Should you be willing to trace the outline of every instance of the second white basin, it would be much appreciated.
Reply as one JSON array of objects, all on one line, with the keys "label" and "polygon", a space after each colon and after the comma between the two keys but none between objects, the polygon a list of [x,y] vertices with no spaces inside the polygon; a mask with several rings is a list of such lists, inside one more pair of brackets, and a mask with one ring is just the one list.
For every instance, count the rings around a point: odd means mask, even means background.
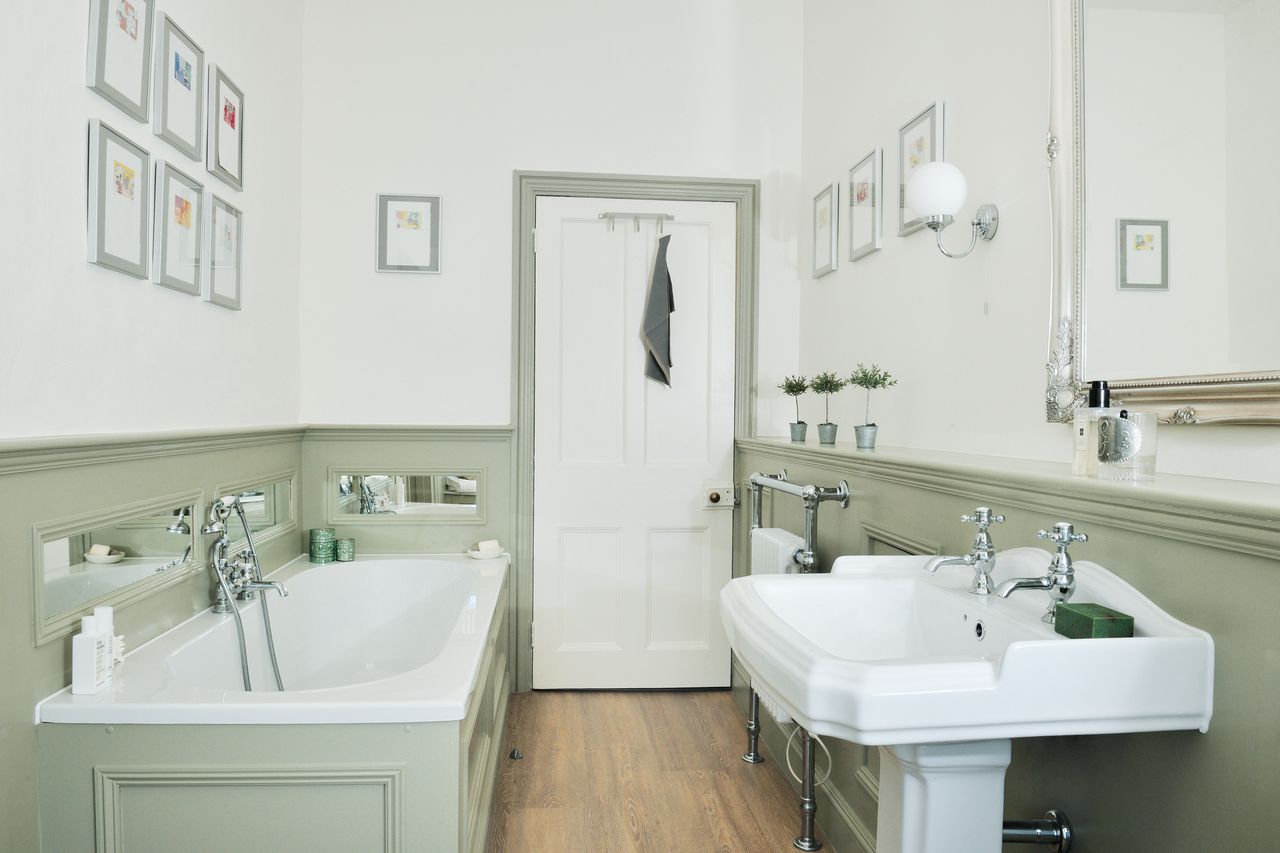
[{"label": "second white basin", "polygon": [[[1009,599],[967,593],[971,570],[948,565],[930,576],[923,557],[841,557],[830,574],[749,576],[735,579],[721,591],[722,617],[732,646],[752,678],[808,730],[868,745],[917,744],[1040,736],[1207,728],[1212,714],[1213,646],[1212,637],[1175,619],[1112,573],[1088,561],[1076,561],[1077,588],[1072,601],[1100,603],[1135,617],[1135,637],[1118,639],[1066,639],[1040,620],[1049,598],[1043,591],[1019,589]],[[1035,547],[1001,552],[994,573],[996,580],[1043,575],[1052,555]]]}]

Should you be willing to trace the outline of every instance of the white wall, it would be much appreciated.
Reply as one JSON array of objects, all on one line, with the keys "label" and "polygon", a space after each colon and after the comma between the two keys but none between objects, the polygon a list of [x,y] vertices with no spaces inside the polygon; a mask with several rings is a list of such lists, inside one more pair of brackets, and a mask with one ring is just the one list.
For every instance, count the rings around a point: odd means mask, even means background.
[{"label": "white wall", "polygon": [[[796,362],[795,273],[801,125],[801,0],[671,0],[634,4],[565,0],[519,3],[388,0],[352,11],[350,3],[317,0],[307,3],[302,69],[305,79],[301,257],[302,421],[336,422],[507,424],[511,417],[512,170],[761,178],[761,387],[771,388]],[[440,276],[374,273],[374,197],[379,191],[442,195],[443,229]],[[763,421],[785,429],[785,400],[775,393],[762,404]]]},{"label": "white wall", "polygon": [[1280,363],[1280,336],[1276,335],[1274,311],[1259,311],[1256,306],[1272,304],[1280,290],[1280,271],[1270,250],[1274,243],[1273,217],[1269,208],[1280,189],[1280,159],[1259,151],[1259,141],[1280,139],[1280,112],[1274,109],[1275,82],[1280,76],[1280,56],[1275,39],[1280,30],[1280,4],[1272,0],[1252,0],[1230,10],[1226,15],[1226,117],[1228,126],[1226,164],[1228,283],[1230,288],[1231,360],[1245,370],[1269,369]]},{"label": "white wall", "polygon": [[[152,134],[150,123],[139,123],[84,86],[88,0],[8,4],[8,40],[0,56],[6,88],[0,167],[0,232],[3,248],[4,331],[0,336],[0,438],[285,423],[297,421],[297,257],[299,78],[282,67],[297,61],[301,3],[230,0],[218,4],[172,0],[165,5],[173,18],[246,91],[246,191],[235,192]],[[87,124],[98,117],[158,158],[168,159],[245,211],[243,312],[230,312],[190,296],[87,263],[85,225]]]},{"label": "white wall", "polygon": [[[1086,21],[1086,259],[1086,377],[1116,380],[1237,370],[1228,355],[1228,299],[1224,297],[1227,263],[1226,58],[1223,15],[1090,7]],[[1169,289],[1160,291],[1118,290],[1116,219],[1169,220]],[[1186,335],[1161,332],[1170,329],[1193,330],[1198,345],[1189,348]]]},{"label": "white wall", "polygon": [[[825,369],[847,372],[859,361],[877,362],[900,377],[900,386],[875,395],[872,412],[883,444],[1067,462],[1072,454],[1069,426],[1043,422],[1049,300],[1049,208],[1045,151],[1048,81],[1048,17],[1045,3],[1003,0],[978,5],[929,0],[911,4],[834,0],[805,2],[802,247],[811,243],[810,197],[832,179],[844,179],[850,166],[874,145],[885,148],[887,195],[897,193],[897,128],[936,98],[948,102],[947,153],[969,178],[969,212],[987,200],[1000,205],[999,235],[963,260],[948,260],[938,253],[927,230],[899,239],[893,211],[885,211],[885,248],[854,264],[847,263],[847,235],[841,234],[841,268],[816,282],[802,269],[800,368],[808,374]],[[1192,427],[1161,429],[1159,471],[1280,483],[1274,428]],[[832,403],[832,418],[847,431],[862,420],[861,395],[845,390]],[[967,238],[963,224],[946,234],[947,244],[961,249]],[[820,400],[804,399],[809,421],[821,415]]]}]

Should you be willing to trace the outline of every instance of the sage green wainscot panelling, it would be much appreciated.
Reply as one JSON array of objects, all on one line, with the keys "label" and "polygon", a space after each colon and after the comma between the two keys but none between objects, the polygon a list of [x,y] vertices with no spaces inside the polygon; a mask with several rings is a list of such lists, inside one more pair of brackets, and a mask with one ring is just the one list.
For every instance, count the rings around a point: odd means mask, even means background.
[{"label": "sage green wainscot panelling", "polygon": [[[201,496],[191,526],[198,526],[219,483],[256,481],[262,475],[301,467],[302,428],[298,427],[248,429],[0,441],[0,589],[0,670],[5,680],[0,703],[0,850],[28,853],[39,849],[37,798],[37,742],[33,708],[40,699],[67,685],[70,679],[70,635],[36,646],[33,529],[59,519],[108,515],[118,508],[166,495],[194,493]],[[138,596],[116,604],[116,627],[133,649],[210,605],[212,585],[204,555],[197,553],[192,563],[160,588],[150,587]],[[295,537],[284,537],[264,544],[261,550],[265,569],[274,569],[300,553]]]},{"label": "sage green wainscot panelling", "polygon": [[[1057,520],[1072,520],[1090,539],[1072,550],[1077,560],[1092,560],[1116,572],[1172,615],[1213,635],[1216,650],[1215,709],[1210,731],[1017,739],[1006,781],[1006,819],[1039,818],[1048,807],[1064,809],[1076,827],[1075,853],[1160,853],[1173,850],[1261,850],[1275,847],[1272,812],[1280,797],[1280,618],[1280,486],[1162,475],[1152,484],[1109,483],[1070,476],[1068,465],[939,452],[796,445],[782,439],[740,440],[735,463],[740,482],[752,472],[786,469],[792,481],[829,485],[846,478],[853,493],[848,510],[824,503],[819,511],[818,555],[824,572],[840,554],[915,552],[967,553],[974,533],[958,516],[984,504],[1008,517],[991,531],[999,550],[1038,544],[1035,532]],[[841,853],[874,850],[877,755],[856,745],[827,739],[836,763],[830,781],[819,789],[819,823]],[[764,523],[801,531],[802,507],[780,494],[768,509]],[[765,713],[763,738],[772,761],[781,754],[786,734]],[[744,555],[749,513],[740,512],[737,554]],[[735,667],[735,691],[745,710],[743,672]],[[745,573],[745,561],[739,556],[734,572]]]},{"label": "sage green wainscot panelling", "polygon": [[42,842],[45,853],[143,853],[253,851],[359,851],[363,853],[482,853],[485,847],[510,692],[507,604],[508,581],[499,599],[469,711],[465,720],[407,724],[227,725],[126,725],[42,724],[39,729]]}]

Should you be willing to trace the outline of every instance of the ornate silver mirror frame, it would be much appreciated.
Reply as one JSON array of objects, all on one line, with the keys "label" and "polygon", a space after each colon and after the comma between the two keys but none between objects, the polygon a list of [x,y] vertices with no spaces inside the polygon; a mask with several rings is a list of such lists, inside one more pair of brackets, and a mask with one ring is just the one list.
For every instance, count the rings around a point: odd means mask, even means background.
[{"label": "ornate silver mirror frame", "polygon": [[[1045,404],[1048,422],[1068,422],[1084,397],[1083,354],[1084,332],[1084,133],[1083,0],[1049,0],[1051,59],[1048,155],[1052,225],[1052,293]],[[1112,404],[1157,413],[1163,423],[1194,424],[1280,424],[1280,371],[1156,377],[1111,382]]]}]

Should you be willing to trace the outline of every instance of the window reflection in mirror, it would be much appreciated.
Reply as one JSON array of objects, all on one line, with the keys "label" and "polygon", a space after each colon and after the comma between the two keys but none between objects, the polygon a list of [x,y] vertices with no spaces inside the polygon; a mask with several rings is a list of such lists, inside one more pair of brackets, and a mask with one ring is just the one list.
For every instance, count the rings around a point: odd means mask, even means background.
[{"label": "window reflection in mirror", "polygon": [[41,544],[43,587],[43,609],[46,619],[80,609],[126,587],[134,585],[186,563],[191,558],[193,545],[193,504],[158,513],[150,514],[62,537],[45,540]]},{"label": "window reflection in mirror", "polygon": [[337,515],[395,516],[404,517],[421,516],[473,516],[477,514],[480,489],[479,474],[475,472],[408,474],[371,472],[367,473],[341,473],[337,475]]}]

